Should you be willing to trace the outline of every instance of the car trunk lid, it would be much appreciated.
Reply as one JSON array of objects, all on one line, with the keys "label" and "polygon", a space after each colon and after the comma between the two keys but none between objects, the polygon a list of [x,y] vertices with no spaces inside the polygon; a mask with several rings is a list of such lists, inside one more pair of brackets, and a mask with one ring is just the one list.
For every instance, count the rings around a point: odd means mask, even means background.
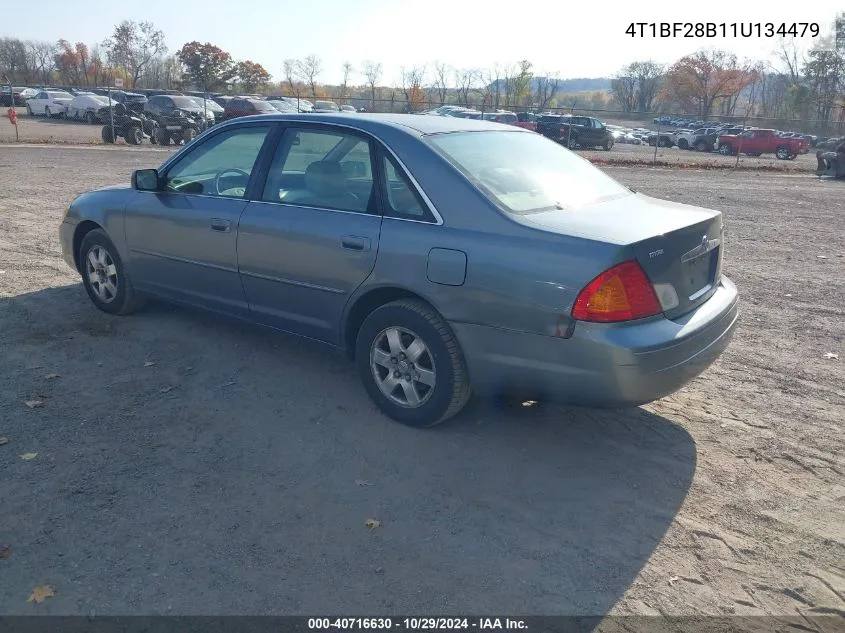
[{"label": "car trunk lid", "polygon": [[716,291],[721,274],[723,250],[723,237],[722,214],[718,211],[652,198],[639,193],[604,201],[577,209],[542,212],[514,217],[520,223],[542,230],[615,244],[623,247],[618,260],[634,259],[640,264],[653,284],[667,318],[678,318],[702,304]]}]

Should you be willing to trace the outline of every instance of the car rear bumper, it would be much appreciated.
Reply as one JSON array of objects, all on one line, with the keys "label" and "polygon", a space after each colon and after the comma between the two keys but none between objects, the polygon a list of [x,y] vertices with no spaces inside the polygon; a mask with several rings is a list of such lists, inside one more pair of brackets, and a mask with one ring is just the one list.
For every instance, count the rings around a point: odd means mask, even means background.
[{"label": "car rear bumper", "polygon": [[638,406],[666,396],[680,389],[709,367],[728,346],[738,321],[738,297],[735,285],[724,276],[719,288],[708,301],[678,320],[669,320],[663,317],[625,324],[603,324],[578,322],[571,337],[567,339],[503,330],[492,327],[457,323],[452,325],[464,352],[474,392],[483,395],[506,393],[543,400],[598,407],[617,407]]}]

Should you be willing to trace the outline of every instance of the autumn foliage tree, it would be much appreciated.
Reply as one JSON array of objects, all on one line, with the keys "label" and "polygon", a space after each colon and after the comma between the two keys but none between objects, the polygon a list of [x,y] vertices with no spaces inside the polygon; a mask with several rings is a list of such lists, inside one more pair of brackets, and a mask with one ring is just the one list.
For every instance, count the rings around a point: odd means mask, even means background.
[{"label": "autumn foliage tree", "polygon": [[184,79],[189,83],[201,88],[207,92],[231,80],[236,74],[238,68],[229,53],[210,43],[201,43],[196,40],[185,44],[177,53],[176,57],[183,67]]},{"label": "autumn foliage tree", "polygon": [[252,92],[268,83],[272,76],[262,65],[248,60],[236,63],[234,70],[235,75],[245,91]]},{"label": "autumn foliage tree", "polygon": [[688,111],[694,111],[700,116],[705,117],[711,114],[715,104],[720,100],[734,100],[737,95],[756,80],[756,74],[750,65],[740,66],[735,55],[721,50],[703,50],[694,54],[683,57],[671,66],[666,75],[663,93],[664,100],[677,103]]}]

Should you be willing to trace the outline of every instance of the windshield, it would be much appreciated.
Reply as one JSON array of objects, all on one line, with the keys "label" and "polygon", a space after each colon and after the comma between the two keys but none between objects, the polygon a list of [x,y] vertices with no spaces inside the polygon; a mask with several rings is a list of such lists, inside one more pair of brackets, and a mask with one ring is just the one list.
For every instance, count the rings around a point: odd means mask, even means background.
[{"label": "windshield", "polygon": [[426,140],[461,172],[493,202],[506,211],[517,215],[559,209],[564,210],[578,208],[612,198],[632,195],[631,191],[579,156],[545,137],[530,133],[497,131],[493,132],[467,132],[430,135]]},{"label": "windshield", "polygon": [[253,100],[252,102],[257,112],[274,112],[277,110],[269,102],[257,100]]},{"label": "windshield", "polygon": [[217,103],[210,99],[205,99],[205,102],[202,97],[190,97],[191,101],[193,101],[196,106],[200,108],[204,107],[209,110],[223,110]]},{"label": "windshield", "polygon": [[171,96],[172,101],[177,108],[188,109],[194,109],[201,105],[201,100],[199,103],[193,98],[185,96]]}]

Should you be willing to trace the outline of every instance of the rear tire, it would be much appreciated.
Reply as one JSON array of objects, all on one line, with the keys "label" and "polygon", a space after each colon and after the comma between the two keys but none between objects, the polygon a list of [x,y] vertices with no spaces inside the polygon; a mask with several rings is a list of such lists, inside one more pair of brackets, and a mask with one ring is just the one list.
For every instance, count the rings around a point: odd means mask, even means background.
[{"label": "rear tire", "polygon": [[685,139],[680,139],[677,144],[678,144],[679,149],[685,150],[689,149],[689,142]]},{"label": "rear tire", "polygon": [[51,110],[50,110],[49,106],[45,106],[44,112],[44,116],[47,118],[51,118],[52,116]]},{"label": "rear tire", "polygon": [[171,141],[171,133],[164,128],[157,128],[155,132],[157,139],[158,144],[164,146],[169,146]]},{"label": "rear tire", "polygon": [[781,146],[776,149],[776,155],[777,159],[781,160],[785,160],[789,159],[790,154],[788,146]]},{"label": "rear tire", "polygon": [[115,138],[113,134],[112,135],[112,130],[110,125],[104,125],[101,131],[101,137],[104,143],[111,144],[115,143]]},{"label": "rear tire", "polygon": [[[368,395],[384,414],[398,422],[412,427],[427,428],[443,422],[457,414],[466,404],[471,394],[470,382],[462,352],[452,330],[446,322],[433,308],[419,300],[403,299],[379,307],[366,318],[358,333],[356,343],[356,365]],[[414,358],[413,350],[423,350]]]},{"label": "rear tire", "polygon": [[86,234],[80,247],[79,259],[83,283],[90,299],[98,309],[110,314],[124,315],[138,310],[144,303],[143,298],[136,294],[130,278],[117,249],[104,231],[100,229],[95,229]]},{"label": "rear tire", "polygon": [[726,156],[734,155],[734,151],[732,145],[728,143],[726,143],[719,146],[719,153]]},{"label": "rear tire", "polygon": [[603,148],[606,151],[610,151],[614,145],[614,141],[611,139],[609,139],[604,143]]},{"label": "rear tire", "polygon": [[95,124],[96,122],[96,118],[93,112],[86,112],[85,116],[84,118],[86,123],[91,124]]}]

